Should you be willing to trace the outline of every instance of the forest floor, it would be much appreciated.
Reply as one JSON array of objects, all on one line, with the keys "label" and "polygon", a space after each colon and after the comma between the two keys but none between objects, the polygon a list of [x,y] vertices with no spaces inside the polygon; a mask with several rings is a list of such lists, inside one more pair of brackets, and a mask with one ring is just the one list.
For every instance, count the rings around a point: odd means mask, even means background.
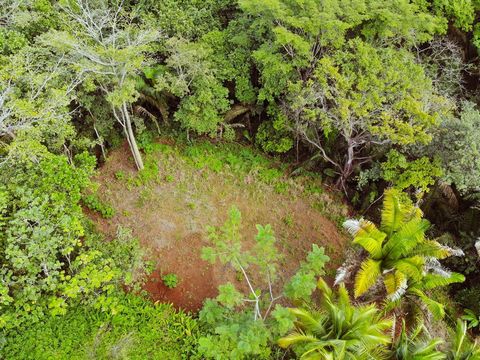
[{"label": "forest floor", "polygon": [[[257,224],[271,224],[275,232],[278,250],[283,254],[280,277],[277,287],[281,286],[296,270],[314,243],[325,247],[325,251],[332,259],[329,264],[330,274],[341,263],[347,239],[338,226],[348,214],[348,208],[339,202],[333,194],[324,189],[319,178],[310,174],[292,177],[286,175],[287,168],[245,146],[232,144],[214,144],[202,142],[192,146],[176,145],[167,139],[144,145],[146,169],[139,173],[135,172],[127,145],[112,151],[94,179],[98,186],[96,192],[101,201],[115,208],[115,214],[110,220],[88,211],[107,240],[114,237],[118,226],[129,227],[156,264],[156,269],[144,287],[154,300],[171,303],[190,312],[201,308],[204,298],[217,296],[217,286],[228,281],[241,282],[240,276],[221,264],[210,265],[201,259],[201,248],[206,245],[206,225],[218,226],[223,224],[232,205],[238,206],[242,214],[242,230],[246,249],[253,243]],[[175,273],[180,281],[176,288],[168,289],[161,280],[161,276],[168,273]]]}]

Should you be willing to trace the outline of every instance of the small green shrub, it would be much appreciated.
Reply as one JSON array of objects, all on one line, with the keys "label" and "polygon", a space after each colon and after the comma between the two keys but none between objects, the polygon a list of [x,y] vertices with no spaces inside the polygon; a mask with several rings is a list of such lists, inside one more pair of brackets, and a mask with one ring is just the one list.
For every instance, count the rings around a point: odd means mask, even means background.
[{"label": "small green shrub", "polygon": [[177,275],[173,273],[170,273],[163,276],[162,275],[162,280],[165,286],[166,286],[171,289],[172,289],[178,286],[179,280]]},{"label": "small green shrub", "polygon": [[420,190],[423,192],[427,191],[443,173],[440,162],[436,158],[433,162],[429,158],[425,157],[410,161],[407,157],[396,150],[392,148],[387,155],[386,161],[381,164],[382,174],[382,178],[393,185],[396,189],[403,190],[412,187]]},{"label": "small green shrub", "polygon": [[106,219],[110,219],[114,217],[115,215],[115,209],[110,205],[104,202],[95,194],[90,194],[83,197],[83,202],[87,208],[88,207],[91,210],[95,211],[101,214],[102,217]]},{"label": "small green shrub", "polygon": [[157,151],[161,150],[161,144],[156,143],[155,140],[156,134],[150,131],[145,131],[143,132],[137,136],[137,141],[139,148],[145,152],[147,154],[151,154]]}]

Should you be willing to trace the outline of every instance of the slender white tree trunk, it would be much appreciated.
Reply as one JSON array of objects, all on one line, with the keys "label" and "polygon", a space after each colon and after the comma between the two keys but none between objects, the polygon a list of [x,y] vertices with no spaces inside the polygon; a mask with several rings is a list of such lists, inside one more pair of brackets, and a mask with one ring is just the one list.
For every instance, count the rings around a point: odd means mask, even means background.
[{"label": "slender white tree trunk", "polygon": [[128,142],[136,165],[138,170],[143,170],[144,166],[141,154],[138,147],[132,128],[130,115],[128,111],[125,101],[122,105],[121,112],[123,116],[125,125],[125,130]]},{"label": "slender white tree trunk", "polygon": [[337,182],[337,187],[343,189],[346,193],[346,183],[353,171],[354,161],[354,147],[352,142],[348,141],[347,157],[342,170],[341,173],[340,177]]}]

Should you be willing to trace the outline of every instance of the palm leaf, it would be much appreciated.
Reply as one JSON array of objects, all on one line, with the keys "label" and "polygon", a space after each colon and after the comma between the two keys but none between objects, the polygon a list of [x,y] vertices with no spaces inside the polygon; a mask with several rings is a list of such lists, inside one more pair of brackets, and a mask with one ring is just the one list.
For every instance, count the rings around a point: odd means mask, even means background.
[{"label": "palm leaf", "polygon": [[278,341],[278,345],[283,348],[286,348],[292,345],[305,342],[317,342],[318,340],[315,336],[309,335],[302,333],[298,332],[294,332],[292,333],[279,339]]},{"label": "palm leaf", "polygon": [[357,244],[364,248],[370,254],[372,258],[377,259],[382,258],[382,243],[386,236],[386,234],[379,231],[377,233],[382,234],[377,238],[370,236],[363,236],[359,235],[354,238],[353,243]]},{"label": "palm leaf", "polygon": [[462,348],[467,341],[468,341],[467,334],[467,323],[458,319],[456,326],[456,330],[453,345],[454,359],[458,359],[460,356]]},{"label": "palm leaf", "polygon": [[401,297],[405,293],[407,282],[407,276],[400,271],[397,271],[386,274],[384,277],[384,284],[391,300],[395,301]]},{"label": "palm leaf", "polygon": [[317,283],[317,287],[320,291],[324,297],[329,299],[331,298],[333,294],[332,290],[328,285],[323,279],[324,278],[319,278],[318,282]]},{"label": "palm leaf", "polygon": [[362,264],[360,269],[357,274],[355,278],[355,287],[354,291],[355,297],[359,297],[363,294],[374,285],[380,275],[381,271],[381,262],[376,260],[370,259],[366,259]]},{"label": "palm leaf", "polygon": [[416,247],[412,252],[413,254],[425,257],[430,257],[439,259],[443,259],[451,256],[450,248],[442,246],[441,244],[436,241],[432,240],[425,240]]},{"label": "palm leaf", "polygon": [[467,333],[467,323],[459,319],[457,321],[455,336],[453,340],[452,349],[450,350],[448,358],[455,360],[480,360],[480,348],[476,341],[472,342]]},{"label": "palm leaf", "polygon": [[435,301],[428,297],[424,292],[419,289],[415,287],[410,287],[409,292],[419,297],[427,307],[434,317],[434,318],[439,319],[443,318],[445,314],[445,310],[443,305],[438,302]]},{"label": "palm leaf", "polygon": [[302,360],[320,360],[318,359],[327,360],[335,360],[334,355],[331,351],[326,350],[325,347],[329,344],[325,344],[321,343],[316,346],[313,347],[302,354],[300,358]]},{"label": "palm leaf", "polygon": [[426,274],[422,280],[422,288],[427,289],[433,289],[433,288],[446,286],[453,283],[457,283],[465,281],[465,275],[458,273],[451,273],[449,277],[447,277],[437,274]]},{"label": "palm leaf", "polygon": [[425,329],[423,322],[418,325],[409,333],[407,333],[405,322],[403,319],[402,329],[401,333],[394,345],[393,354],[393,358],[397,360],[408,360],[412,359],[417,360],[439,360],[447,358],[445,354],[437,350],[437,347],[443,343],[443,340],[437,338],[431,339]]},{"label": "palm leaf", "polygon": [[232,120],[241,115],[242,115],[251,110],[251,106],[247,106],[240,104],[236,104],[231,107],[231,109],[226,112],[224,116],[224,121],[229,124]]},{"label": "palm leaf", "polygon": [[398,259],[409,254],[416,246],[424,241],[425,231],[429,228],[429,223],[427,220],[414,218],[406,223],[402,224],[398,231],[386,242],[383,250],[384,256],[394,259]]},{"label": "palm leaf", "polygon": [[378,239],[383,238],[387,235],[382,235],[382,233],[376,226],[373,222],[366,220],[363,219],[359,220],[359,227],[357,231],[356,236],[365,236],[370,235],[368,236]]},{"label": "palm leaf", "polygon": [[301,325],[302,328],[308,331],[318,332],[321,331],[322,327],[321,317],[315,315],[318,315],[311,312],[303,309],[297,308],[289,308],[289,312],[295,316],[297,320]]},{"label": "palm leaf", "polygon": [[381,230],[385,232],[390,237],[395,231],[399,229],[405,217],[405,214],[402,210],[400,202],[398,198],[398,191],[391,189],[387,189],[384,194],[383,208],[381,216]]},{"label": "palm leaf", "polygon": [[397,260],[393,263],[393,267],[394,267],[401,272],[416,281],[420,281],[423,276],[423,266],[425,261],[422,257],[418,256]]},{"label": "palm leaf", "polygon": [[345,286],[345,284],[341,283],[338,290],[338,297],[337,295],[338,302],[341,307],[347,307],[351,305],[349,294]]},{"label": "palm leaf", "polygon": [[435,338],[437,339],[431,339],[427,341],[422,344],[418,344],[416,349],[412,353],[414,359],[425,360],[441,360],[446,358],[445,354],[437,350],[438,346],[439,346],[445,342],[441,339]]}]

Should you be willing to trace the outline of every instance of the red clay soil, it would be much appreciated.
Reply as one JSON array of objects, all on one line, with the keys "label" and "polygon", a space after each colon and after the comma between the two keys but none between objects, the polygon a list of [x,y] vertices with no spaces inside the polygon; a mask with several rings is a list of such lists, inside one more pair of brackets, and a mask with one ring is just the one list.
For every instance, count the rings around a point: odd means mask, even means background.
[{"label": "red clay soil", "polygon": [[[170,246],[158,252],[158,257],[161,261],[160,268],[154,271],[145,285],[144,289],[148,291],[153,299],[157,301],[173,303],[176,307],[184,309],[188,311],[198,311],[202,306],[203,300],[207,298],[214,298],[217,294],[217,283],[214,272],[213,266],[203,260],[194,254],[200,254],[201,247],[205,245],[200,234],[196,233],[188,237],[188,247]],[[179,282],[176,288],[170,289],[164,285],[161,276],[170,273],[179,274]]]},{"label": "red clay soil", "polygon": [[[221,225],[225,220],[230,207],[233,203],[242,211],[242,232],[248,249],[256,232],[255,224],[271,224],[276,234],[278,251],[284,256],[280,266],[278,290],[288,278],[292,276],[314,243],[325,247],[327,253],[332,259],[330,267],[335,268],[341,260],[346,240],[335,224],[313,208],[310,199],[290,194],[278,194],[272,189],[260,188],[261,184],[243,184],[237,185],[225,182],[221,174],[206,174],[202,171],[179,166],[177,170],[159,169],[174,175],[176,181],[153,184],[149,188],[135,187],[127,189],[125,181],[117,179],[115,175],[120,171],[132,176],[136,172],[129,160],[128,146],[112,151],[95,180],[100,184],[98,195],[116,209],[116,215],[109,221],[87,211],[87,215],[95,221],[99,230],[109,239],[114,237],[118,225],[129,227],[149,253],[149,257],[159,264],[145,286],[154,301],[171,302],[177,307],[189,311],[196,311],[200,309],[204,300],[216,296],[218,286],[228,281],[242,285],[232,270],[220,264],[210,265],[201,259],[201,250],[205,244],[205,225]],[[175,273],[179,279],[178,287],[169,290],[161,281],[161,276],[169,273]],[[142,193],[148,189],[147,201],[142,200]],[[178,164],[177,159],[172,159],[172,164]],[[330,208],[336,204],[326,202]]]}]

